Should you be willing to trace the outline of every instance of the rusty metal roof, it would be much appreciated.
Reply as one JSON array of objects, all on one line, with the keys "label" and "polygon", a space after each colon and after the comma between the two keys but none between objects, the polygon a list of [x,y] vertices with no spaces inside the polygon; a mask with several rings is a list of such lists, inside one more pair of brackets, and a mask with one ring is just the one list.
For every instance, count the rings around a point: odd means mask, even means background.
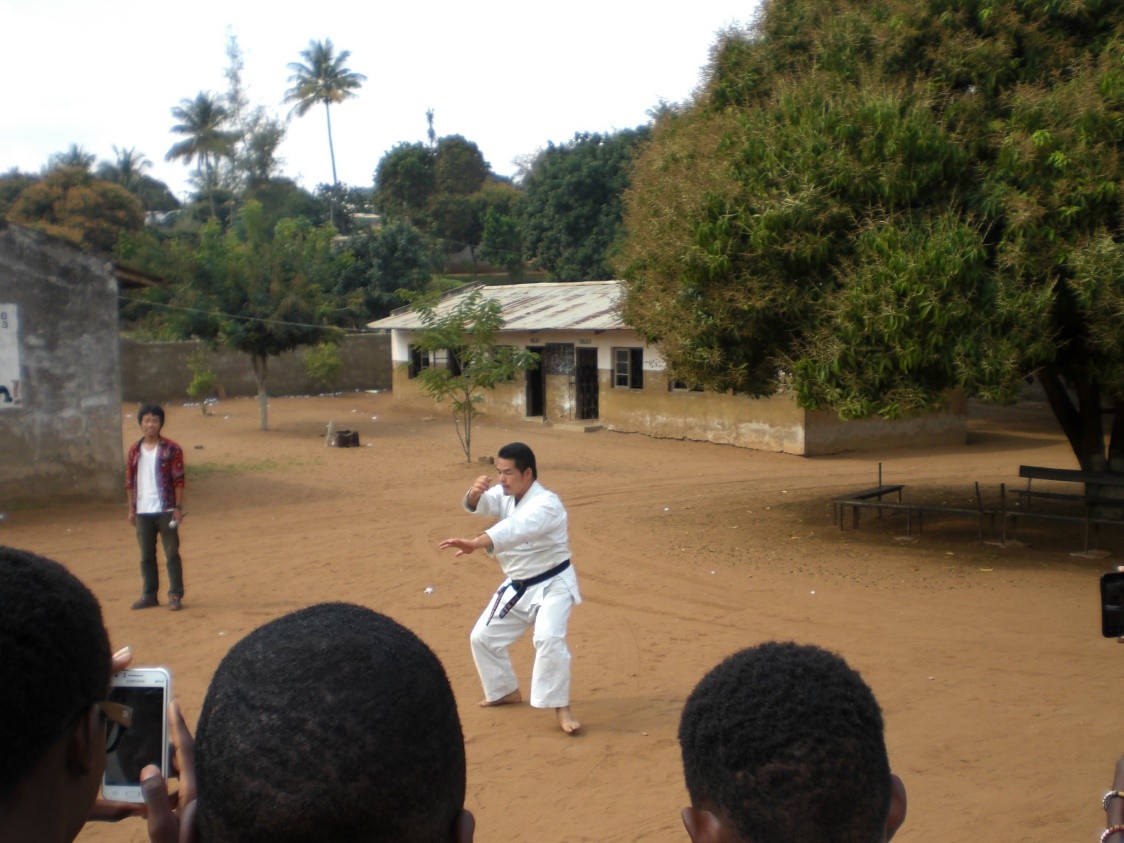
[{"label": "rusty metal roof", "polygon": [[[435,310],[436,318],[441,319],[474,290],[480,290],[484,298],[498,300],[501,304],[505,330],[539,331],[554,330],[609,330],[626,328],[619,314],[618,303],[623,293],[622,283],[616,280],[579,282],[549,282],[508,285],[471,285],[446,295]],[[402,329],[417,330],[423,327],[418,315],[407,308],[401,308],[389,316],[368,324],[369,328],[380,330]]]}]

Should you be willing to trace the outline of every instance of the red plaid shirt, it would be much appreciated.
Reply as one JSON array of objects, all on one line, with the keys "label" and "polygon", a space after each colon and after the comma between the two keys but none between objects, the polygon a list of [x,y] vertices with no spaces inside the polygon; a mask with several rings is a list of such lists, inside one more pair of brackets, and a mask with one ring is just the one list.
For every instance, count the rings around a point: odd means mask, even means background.
[{"label": "red plaid shirt", "polygon": [[[185,487],[185,469],[183,453],[181,447],[170,439],[160,437],[156,452],[156,475],[162,508],[169,509],[174,505],[175,499],[174,489]],[[144,441],[143,437],[130,447],[127,457],[125,487],[129,491],[131,507],[135,512],[136,506],[136,484],[141,445]]]}]

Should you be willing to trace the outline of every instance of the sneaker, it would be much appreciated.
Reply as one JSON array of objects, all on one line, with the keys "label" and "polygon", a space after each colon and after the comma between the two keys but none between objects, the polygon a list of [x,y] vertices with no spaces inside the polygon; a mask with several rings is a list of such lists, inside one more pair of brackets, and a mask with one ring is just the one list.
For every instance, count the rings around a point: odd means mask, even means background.
[{"label": "sneaker", "polygon": [[144,595],[132,604],[131,609],[136,610],[158,606],[159,604],[157,597],[153,595]]},{"label": "sneaker", "polygon": [[173,595],[169,597],[168,601],[169,611],[180,611],[182,607],[181,602],[182,598],[178,596]]}]

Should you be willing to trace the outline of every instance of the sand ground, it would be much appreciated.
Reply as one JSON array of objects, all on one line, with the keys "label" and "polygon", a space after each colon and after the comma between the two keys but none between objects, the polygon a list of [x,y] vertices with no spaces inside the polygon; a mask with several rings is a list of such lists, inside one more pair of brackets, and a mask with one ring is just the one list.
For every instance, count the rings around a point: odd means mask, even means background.
[{"label": "sand ground", "polygon": [[[1095,540],[1099,553],[1080,555],[1080,530],[1056,526],[1019,531],[1026,544],[978,543],[973,521],[926,519],[924,536],[903,540],[900,520],[865,517],[858,531],[832,526],[830,497],[872,485],[882,460],[887,482],[905,482],[907,498],[969,503],[973,480],[982,482],[987,503],[997,502],[999,482],[1016,483],[1020,463],[1073,466],[1072,456],[1048,414],[1039,405],[975,412],[967,446],[808,458],[499,419],[479,420],[473,450],[488,455],[508,440],[526,440],[538,453],[541,480],[569,506],[574,557],[586,602],[571,616],[575,712],[585,724],[580,738],[559,733],[551,714],[523,706],[484,710],[466,639],[471,624],[501,579],[494,562],[479,554],[457,560],[436,547],[448,535],[473,535],[482,525],[459,509],[459,497],[483,467],[466,463],[443,411],[426,417],[396,409],[390,393],[271,400],[271,431],[261,433],[253,399],[224,400],[206,417],[197,408],[169,407],[165,432],[183,445],[191,468],[183,536],[187,591],[184,612],[129,610],[139,590],[135,543],[122,504],[62,505],[9,512],[0,526],[0,542],[41,552],[69,565],[99,595],[114,646],[132,645],[138,664],[167,664],[189,722],[194,725],[212,669],[236,639],[273,617],[313,602],[346,599],[389,613],[418,632],[445,662],[461,709],[469,766],[468,799],[481,841],[684,841],[677,809],[686,802],[675,734],[682,701],[703,672],[732,650],[769,638],[813,642],[840,652],[865,675],[884,707],[891,761],[909,791],[909,815],[898,841],[1048,841],[1092,839],[1104,823],[1099,801],[1123,746],[1124,648],[1099,637],[1098,575],[1120,561],[1124,531],[1104,530]],[[87,826],[80,841],[143,841],[142,823],[130,821],[114,826]],[[362,448],[326,448],[323,435],[328,422],[359,430]],[[532,648],[526,639],[514,649],[521,677],[529,677]],[[137,438],[133,407],[122,407],[123,441]]]}]

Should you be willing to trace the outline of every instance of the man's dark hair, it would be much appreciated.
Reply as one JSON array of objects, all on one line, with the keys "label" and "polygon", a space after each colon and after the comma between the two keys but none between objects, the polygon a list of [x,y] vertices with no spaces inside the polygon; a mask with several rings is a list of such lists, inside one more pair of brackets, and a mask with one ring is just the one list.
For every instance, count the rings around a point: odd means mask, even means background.
[{"label": "man's dark hair", "polygon": [[526,469],[531,468],[533,479],[537,479],[537,468],[535,455],[529,446],[520,442],[512,442],[501,447],[496,455],[501,458],[513,461],[517,470],[522,474]]},{"label": "man's dark hair", "polygon": [[416,635],[392,619],[356,605],[329,602],[297,611],[260,627],[234,646],[218,667],[203,703],[195,743],[200,838],[233,843],[304,841],[398,841],[414,843],[449,840],[464,804],[466,771],[463,735],[451,687],[439,659]]},{"label": "man's dark hair", "polygon": [[153,415],[159,418],[161,429],[165,422],[165,411],[159,404],[144,404],[140,406],[137,415],[137,421],[139,425],[145,415]]},{"label": "man's dark hair", "polygon": [[891,775],[884,741],[882,713],[868,685],[841,657],[814,646],[771,642],[737,652],[718,665],[701,680],[684,705],[679,732],[686,783],[693,804],[718,814],[746,840],[758,843],[797,843],[819,840],[841,843],[870,843],[881,840],[890,805]]},{"label": "man's dark hair", "polygon": [[51,746],[90,704],[106,699],[111,671],[109,642],[98,601],[87,587],[58,563],[26,551],[0,546],[0,748],[0,801],[7,800]]}]

